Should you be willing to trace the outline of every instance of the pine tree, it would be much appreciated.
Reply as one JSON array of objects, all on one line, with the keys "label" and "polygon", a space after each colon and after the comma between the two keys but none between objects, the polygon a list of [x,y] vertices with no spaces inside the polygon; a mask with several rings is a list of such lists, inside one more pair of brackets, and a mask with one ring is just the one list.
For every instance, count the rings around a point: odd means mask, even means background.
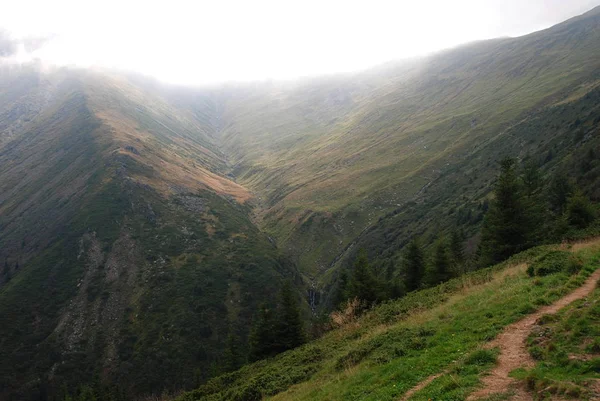
[{"label": "pine tree", "polygon": [[381,289],[379,281],[373,271],[372,267],[369,263],[367,256],[366,251],[362,250],[359,253],[354,265],[349,287],[349,298],[357,298],[368,305],[378,301],[380,299]]},{"label": "pine tree", "polygon": [[406,254],[404,259],[405,277],[405,286],[407,291],[414,291],[421,287],[425,270],[424,255],[419,242],[417,239],[413,239],[407,246]]},{"label": "pine tree", "polygon": [[231,329],[227,338],[226,345],[223,358],[223,371],[228,372],[234,371],[243,365],[243,359],[239,344],[239,339]]},{"label": "pine tree", "polygon": [[567,220],[569,224],[580,229],[586,228],[589,225],[596,219],[596,211],[587,197],[577,188],[572,195],[567,199],[566,210]]},{"label": "pine tree", "polygon": [[385,278],[386,294],[388,299],[398,299],[404,295],[404,291],[402,283],[399,277],[397,277],[396,270],[396,266],[393,259],[390,259],[386,267],[385,274]]},{"label": "pine tree", "polygon": [[525,193],[527,197],[533,197],[538,193],[541,188],[542,184],[542,176],[538,165],[533,159],[529,159],[526,163],[523,170],[522,177]]},{"label": "pine tree", "polygon": [[573,193],[575,188],[572,182],[562,173],[556,173],[551,182],[548,191],[548,196],[551,208],[558,215],[562,215],[565,211],[568,199]]},{"label": "pine tree", "polygon": [[435,245],[433,257],[432,270],[431,269],[430,284],[435,285],[444,282],[448,280],[452,277],[451,265],[451,261],[446,243],[442,240],[438,240]]},{"label": "pine tree", "polygon": [[293,290],[290,282],[286,281],[281,289],[277,320],[275,330],[275,334],[276,352],[282,352],[286,350],[292,349],[304,343],[306,340],[299,304]]},{"label": "pine tree", "polygon": [[255,317],[253,326],[252,326],[249,338],[249,343],[250,353],[249,357],[250,361],[255,361],[274,355],[276,352],[274,348],[275,342],[274,333],[275,327],[275,320],[273,310],[265,304],[261,304]]},{"label": "pine tree", "polygon": [[450,238],[449,250],[452,261],[453,268],[457,271],[464,265],[465,260],[463,240],[463,235],[456,231],[452,231]]},{"label": "pine tree", "polygon": [[534,203],[526,198],[522,185],[516,173],[515,160],[511,158],[504,158],[501,163],[501,172],[494,190],[495,199],[490,203],[490,208],[485,216],[482,229],[481,252],[480,264],[485,265],[494,264],[506,259],[510,256],[535,244],[537,240],[537,234],[540,226],[538,210],[533,208]]},{"label": "pine tree", "polygon": [[348,274],[346,270],[342,270],[339,277],[338,281],[338,285],[335,296],[334,305],[338,307],[345,303],[349,299],[348,292],[349,281]]}]

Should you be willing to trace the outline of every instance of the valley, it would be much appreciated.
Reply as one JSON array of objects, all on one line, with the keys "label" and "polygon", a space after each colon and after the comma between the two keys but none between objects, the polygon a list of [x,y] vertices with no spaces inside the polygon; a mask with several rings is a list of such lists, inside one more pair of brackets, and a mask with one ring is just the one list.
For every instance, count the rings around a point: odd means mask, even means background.
[{"label": "valley", "polygon": [[[580,250],[586,266],[578,273],[561,271],[541,278],[528,278],[521,269],[547,254],[553,243],[598,235],[598,219],[580,224],[566,212],[547,205],[554,183],[562,176],[570,187],[560,208],[591,200],[593,218],[600,195],[600,7],[547,29],[524,36],[474,42],[418,59],[392,62],[365,71],[304,79],[194,87],[171,85],[138,74],[94,68],[46,67],[40,64],[0,65],[0,361],[0,400],[58,399],[86,388],[102,388],[116,400],[182,393],[180,400],[261,399],[397,399],[425,378],[450,369],[452,375],[434,379],[411,399],[430,399],[448,393],[463,399],[476,388],[481,376],[492,369],[498,353],[481,345],[541,306],[558,300],[594,273],[597,263],[596,247]],[[510,156],[521,179],[528,166],[534,165],[539,183],[526,197],[546,209],[543,238],[514,249],[533,248],[502,264],[482,262],[482,227],[495,204],[500,165]],[[288,284],[310,341],[300,348],[247,365],[258,312],[281,309],[279,293]],[[377,299],[379,305],[342,327],[332,328],[329,314],[339,309],[342,286],[361,260],[367,260],[378,280],[393,288]],[[427,276],[417,289],[407,287],[407,245],[418,238],[430,276],[436,248],[453,237],[462,262],[452,261],[452,279],[441,284]]]}]

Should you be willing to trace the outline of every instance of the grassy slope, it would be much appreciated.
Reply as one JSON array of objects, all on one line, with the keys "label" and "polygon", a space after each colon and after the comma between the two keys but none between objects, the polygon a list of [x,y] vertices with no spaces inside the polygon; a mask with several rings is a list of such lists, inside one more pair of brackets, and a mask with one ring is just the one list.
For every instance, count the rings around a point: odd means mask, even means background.
[{"label": "grassy slope", "polygon": [[525,381],[529,389],[538,393],[540,397],[565,396],[569,398],[588,399],[600,393],[600,284],[590,297],[575,302],[555,315],[544,316],[538,322],[528,339],[530,355],[538,362],[534,369],[517,371],[512,374]]},{"label": "grassy slope", "polygon": [[434,382],[423,390],[414,395],[415,399],[463,399],[478,383],[478,377],[494,362],[494,353],[480,351],[481,346],[494,337],[508,324],[533,311],[541,305],[551,303],[582,283],[598,266],[600,249],[596,248],[580,253],[585,260],[585,268],[574,277],[562,272],[539,278],[529,278],[525,272],[526,263],[546,253],[551,248],[538,248],[519,255],[501,265],[464,276],[437,287],[411,294],[403,299],[380,306],[355,322],[326,334],[323,338],[272,359],[248,366],[235,373],[215,379],[199,389],[181,396],[178,400],[254,400],[265,396],[277,400],[396,400],[416,384],[430,375],[450,369],[451,374]]},{"label": "grassy slope", "polygon": [[[597,10],[585,16],[525,37],[481,42],[445,52],[422,61],[384,68],[379,71],[309,82],[242,89],[222,90],[222,134],[223,150],[229,155],[239,182],[261,196],[263,225],[312,278],[328,270],[331,261],[366,228],[377,224],[378,218],[413,201],[429,200],[428,210],[458,196],[451,189],[435,184],[450,174],[459,179],[459,170],[464,182],[484,187],[486,191],[468,190],[462,194],[477,203],[488,189],[495,167],[493,162],[505,152],[522,155],[527,151],[536,154],[541,150],[539,142],[532,145],[514,128],[552,103],[552,98],[563,92],[565,96],[581,84],[596,86],[598,78],[599,17]],[[438,211],[423,211],[425,220],[439,220]],[[424,228],[420,226],[405,231],[423,232]],[[543,137],[539,132],[530,136]]]}]

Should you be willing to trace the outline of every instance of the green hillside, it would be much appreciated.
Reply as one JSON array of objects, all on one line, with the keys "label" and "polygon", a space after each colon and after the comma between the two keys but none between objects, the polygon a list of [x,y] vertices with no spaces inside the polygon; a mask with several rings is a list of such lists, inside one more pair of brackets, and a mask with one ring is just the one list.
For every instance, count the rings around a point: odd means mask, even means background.
[{"label": "green hillside", "polygon": [[[292,84],[224,91],[221,120],[223,149],[229,155],[238,181],[259,195],[261,224],[312,280],[320,281],[337,259],[347,257],[346,249],[358,239],[361,244],[386,243],[384,249],[371,252],[373,256],[397,252],[412,235],[440,231],[432,222],[437,220],[441,229],[456,224],[456,216],[447,219],[446,213],[456,207],[472,208],[486,197],[495,173],[496,161],[508,154],[522,158],[529,154],[543,160],[550,149],[560,151],[559,158],[570,155],[577,132],[596,138],[597,120],[597,99],[600,16],[597,9],[547,30],[523,37],[480,42],[444,52],[429,58],[347,76]],[[586,121],[575,130],[572,125],[578,118]],[[378,230],[379,234],[360,235],[368,229]],[[476,229],[465,224],[464,229],[474,235]],[[559,160],[555,160],[543,168],[553,169]],[[391,235],[380,234],[391,230],[402,230]],[[558,146],[567,140],[569,147]]]},{"label": "green hillside", "polygon": [[[499,349],[484,347],[510,324],[556,301],[580,286],[594,273],[593,285],[598,279],[597,270],[600,266],[600,248],[597,240],[582,247],[577,245],[574,252],[581,259],[582,267],[579,272],[569,272],[566,265],[559,271],[549,275],[530,277],[526,272],[528,265],[535,264],[551,251],[552,247],[537,248],[516,256],[503,264],[469,274],[434,288],[413,293],[402,299],[382,305],[359,318],[348,314],[340,327],[328,333],[321,339],[272,359],[247,366],[237,372],[214,379],[198,389],[178,397],[177,401],[206,400],[400,400],[411,389],[432,375],[443,374],[411,396],[410,400],[463,400],[482,385],[481,380],[495,365]],[[585,390],[584,382],[600,378],[597,368],[598,356],[591,352],[589,364],[569,371],[581,388],[580,394],[584,400],[591,394]],[[582,336],[592,336],[593,323],[588,320],[581,330]],[[548,369],[543,365],[530,373],[537,376]],[[597,307],[587,301],[588,309]],[[591,309],[588,319],[595,317]],[[554,377],[560,376],[554,367]],[[562,336],[563,341],[571,338]]]},{"label": "green hillside", "polygon": [[[477,42],[412,61],[396,62],[358,73],[285,82],[222,85],[209,88],[178,87],[133,74],[92,69],[46,68],[35,63],[0,67],[0,400],[69,399],[68,393],[87,398],[85,391],[99,391],[98,397],[126,400],[199,388],[181,397],[188,399],[396,399],[428,375],[448,370],[451,377],[433,381],[418,397],[434,398],[445,392],[460,400],[477,385],[480,376],[494,366],[495,351],[478,349],[508,325],[578,286],[597,266],[597,255],[584,250],[585,269],[532,278],[511,262],[488,269],[479,246],[484,215],[495,203],[493,192],[501,159],[513,157],[520,184],[527,166],[533,166],[540,185],[527,197],[541,212],[540,237],[511,250],[598,234],[592,223],[600,191],[600,7],[581,16],[528,36]],[[323,337],[299,349],[234,370],[251,358],[254,329],[263,314],[281,310],[279,294],[285,282],[292,311],[297,301],[308,336]],[[404,298],[390,301],[326,334],[342,288],[362,248],[379,282],[386,282],[386,298]],[[407,289],[406,243],[419,237],[429,273],[435,250],[453,235],[462,261],[452,260],[452,275],[467,274],[436,287],[446,276]],[[588,371],[561,372],[553,356],[542,353],[534,372],[516,372],[533,387],[577,373],[577,384],[594,376]],[[549,250],[542,246],[512,260],[529,263]],[[552,187],[557,183],[564,186],[559,210],[552,210]],[[570,217],[587,213],[581,226]],[[556,344],[572,351],[572,345],[560,338]]]},{"label": "green hillside", "polygon": [[62,387],[72,390],[83,383],[105,382],[129,396],[190,387],[221,371],[224,345],[229,334],[245,342],[256,306],[265,300],[264,293],[276,292],[282,281],[296,278],[295,269],[248,218],[247,191],[221,174],[225,163],[211,141],[210,132],[200,132],[195,119],[175,110],[159,97],[143,93],[120,78],[84,72],[58,71],[50,75],[20,70],[3,89],[3,123],[12,134],[0,149],[0,251],[2,262],[0,295],[0,399],[38,399],[43,394],[54,394]]}]

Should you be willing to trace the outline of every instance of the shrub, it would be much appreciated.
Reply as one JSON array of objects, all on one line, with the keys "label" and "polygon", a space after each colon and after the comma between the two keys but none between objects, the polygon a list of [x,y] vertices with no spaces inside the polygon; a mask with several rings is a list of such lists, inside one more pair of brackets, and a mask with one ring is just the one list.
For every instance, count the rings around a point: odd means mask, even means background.
[{"label": "shrub", "polygon": [[359,312],[361,308],[361,303],[357,298],[353,298],[355,299],[348,300],[341,310],[334,311],[330,315],[331,323],[334,328],[342,327],[355,322],[358,316]]},{"label": "shrub", "polygon": [[569,274],[574,274],[580,271],[583,266],[581,259],[569,252],[555,250],[547,253],[539,258],[530,265],[527,270],[527,274],[531,277],[538,276],[545,276],[563,271]]},{"label": "shrub", "polygon": [[493,350],[480,349],[473,352],[467,356],[464,362],[467,365],[476,365],[481,366],[496,363],[497,357],[497,353]]},{"label": "shrub", "polygon": [[596,217],[596,211],[591,203],[581,192],[577,191],[568,201],[567,208],[567,216],[569,224],[578,228],[583,229],[592,223]]}]

